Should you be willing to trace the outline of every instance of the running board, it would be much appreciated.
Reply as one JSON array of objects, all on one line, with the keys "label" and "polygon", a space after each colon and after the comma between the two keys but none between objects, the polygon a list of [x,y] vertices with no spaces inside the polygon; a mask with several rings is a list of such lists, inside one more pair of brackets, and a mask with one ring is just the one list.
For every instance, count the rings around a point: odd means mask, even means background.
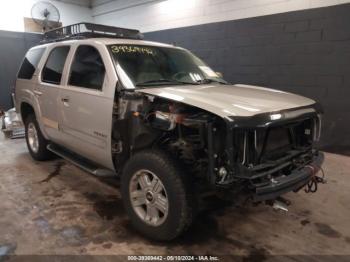
[{"label": "running board", "polygon": [[103,168],[99,167],[90,161],[71,152],[59,146],[53,144],[49,144],[47,147],[48,150],[68,161],[72,163],[87,172],[95,176],[102,177],[115,177],[116,173],[108,169]]}]

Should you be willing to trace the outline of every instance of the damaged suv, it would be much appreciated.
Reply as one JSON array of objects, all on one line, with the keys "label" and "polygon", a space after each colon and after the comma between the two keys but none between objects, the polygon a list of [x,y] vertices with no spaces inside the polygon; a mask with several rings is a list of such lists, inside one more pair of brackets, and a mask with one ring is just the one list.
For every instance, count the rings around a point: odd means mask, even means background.
[{"label": "damaged suv", "polygon": [[170,240],[178,236],[190,226],[195,216],[200,197],[203,193],[218,192],[230,199],[243,195],[256,202],[276,199],[283,194],[292,191],[297,191],[314,179],[323,161],[323,154],[314,147],[320,137],[322,109],[319,104],[310,99],[289,93],[261,87],[240,84],[230,85],[202,61],[187,50],[179,47],[154,42],[142,41],[139,31],[83,23],[46,32],[44,43],[29,50],[19,71],[16,86],[16,107],[25,124],[27,146],[32,157],[39,161],[49,159],[53,153],[70,161],[87,171],[98,176],[120,175],[122,196],[126,210],[135,228],[148,237],[160,240]]}]

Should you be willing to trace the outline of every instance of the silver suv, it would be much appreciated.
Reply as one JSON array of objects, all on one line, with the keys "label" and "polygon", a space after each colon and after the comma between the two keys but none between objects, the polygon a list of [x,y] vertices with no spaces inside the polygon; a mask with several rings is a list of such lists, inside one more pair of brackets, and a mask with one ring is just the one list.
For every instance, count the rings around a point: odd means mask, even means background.
[{"label": "silver suv", "polygon": [[178,236],[190,226],[198,209],[198,202],[203,194],[213,192],[232,200],[243,196],[257,202],[274,201],[285,193],[298,190],[319,180],[316,175],[323,161],[323,154],[316,150],[314,144],[320,138],[322,108],[315,101],[294,94],[256,86],[238,84],[234,85],[228,84],[222,77],[189,51],[180,47],[142,40],[139,31],[83,23],[54,30],[46,33],[44,43],[29,50],[19,71],[16,86],[16,107],[25,124],[28,149],[34,159],[40,161],[49,159],[53,153],[70,161],[87,171],[98,176],[115,175],[121,177],[121,191],[126,210],[133,224],[138,231],[151,238],[161,240],[170,240]]}]

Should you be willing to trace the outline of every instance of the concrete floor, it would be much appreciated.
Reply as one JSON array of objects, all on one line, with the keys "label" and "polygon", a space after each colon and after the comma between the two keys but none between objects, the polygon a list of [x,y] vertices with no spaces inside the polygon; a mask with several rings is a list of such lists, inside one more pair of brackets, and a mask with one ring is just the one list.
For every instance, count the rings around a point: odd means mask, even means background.
[{"label": "concrete floor", "polygon": [[95,178],[61,159],[42,163],[33,161],[28,153],[23,139],[15,140],[5,140],[1,133],[0,140],[0,254],[57,254],[61,255],[88,254],[118,255],[123,254],[177,255],[184,254],[240,255],[249,257],[256,256],[262,259],[269,255],[350,255],[350,157],[327,153],[324,167],[328,180],[327,185],[321,185],[317,194],[307,194],[302,191],[297,194],[291,193],[285,196],[293,202],[288,213],[274,211],[271,207],[263,205],[256,207],[249,205],[245,207],[217,207],[217,203],[212,203],[207,212],[201,214],[190,231],[186,235],[171,243],[160,243],[147,240],[135,233],[131,226],[122,206],[117,180],[103,180]]}]

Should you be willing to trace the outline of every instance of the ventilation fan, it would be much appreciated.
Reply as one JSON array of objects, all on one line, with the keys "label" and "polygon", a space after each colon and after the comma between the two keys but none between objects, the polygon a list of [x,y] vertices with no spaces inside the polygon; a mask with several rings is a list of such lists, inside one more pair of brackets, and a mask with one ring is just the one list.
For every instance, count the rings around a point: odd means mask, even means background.
[{"label": "ventilation fan", "polygon": [[52,4],[48,2],[42,1],[40,1],[33,5],[32,9],[31,10],[31,14],[33,21],[42,27],[43,31],[46,31],[55,28],[58,24],[60,20],[60,14],[58,9]]}]

